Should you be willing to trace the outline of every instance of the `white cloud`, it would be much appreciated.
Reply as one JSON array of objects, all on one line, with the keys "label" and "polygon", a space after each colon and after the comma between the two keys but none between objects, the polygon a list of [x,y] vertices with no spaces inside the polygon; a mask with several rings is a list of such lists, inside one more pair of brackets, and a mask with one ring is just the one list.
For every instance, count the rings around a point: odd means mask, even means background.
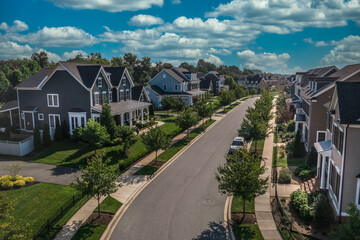
[{"label": "white cloud", "polygon": [[70,52],[64,52],[62,56],[63,61],[64,60],[67,60],[73,58],[77,57],[75,56],[82,54],[80,55],[86,56],[88,55],[85,51],[81,50],[74,50]]},{"label": "white cloud", "polygon": [[130,19],[129,24],[135,26],[145,26],[160,25],[164,23],[164,22],[161,18],[152,16],[150,15],[145,15],[142,14],[134,16]]},{"label": "white cloud", "polygon": [[212,53],[220,55],[230,55],[232,52],[226,49],[220,49],[210,48],[209,52]]},{"label": "white cloud", "polygon": [[205,14],[208,17],[229,16],[240,21],[243,24],[252,24],[255,29],[266,32],[282,34],[301,31],[306,27],[319,27],[326,28],[338,26],[347,26],[347,20],[352,20],[360,24],[360,0],[329,0],[325,1],[305,0],[260,0],[254,1],[234,0],[229,3],[221,4],[213,11]]},{"label": "white cloud", "polygon": [[172,4],[176,5],[181,4],[181,0],[172,0]]},{"label": "white cloud", "polygon": [[15,20],[12,26],[9,26],[6,22],[2,22],[0,25],[0,30],[3,30],[7,32],[21,32],[27,30],[28,30],[28,25],[26,23],[19,20]]},{"label": "white cloud", "polygon": [[13,59],[29,57],[34,52],[33,50],[28,44],[24,45],[20,45],[14,42],[8,41],[4,42],[0,42],[0,59]]},{"label": "white cloud", "polygon": [[94,9],[111,12],[134,11],[151,8],[153,6],[162,6],[164,2],[163,0],[80,0],[47,0],[52,2],[56,5],[60,7],[68,8],[81,9]]},{"label": "white cloud", "polygon": [[[10,29],[16,29],[16,31],[23,31],[27,25],[24,23],[19,21],[16,25],[12,26],[6,30],[6,34],[0,35],[0,40],[5,41],[10,41],[22,43],[26,43],[37,46],[42,47],[77,47],[90,46],[100,42],[96,37],[95,37],[81,29],[74,27],[67,26],[63,27],[45,27],[41,29],[36,32],[25,34],[20,34]],[[6,27],[6,22],[2,27]]]},{"label": "white cloud", "polygon": [[360,63],[360,36],[357,36],[351,35],[341,40],[336,42],[336,47],[333,49],[326,55],[322,58],[321,63],[325,65],[336,65],[340,67],[344,66],[349,64]]},{"label": "white cloud", "polygon": [[274,53],[268,53],[266,52],[257,54],[254,52],[250,50],[245,50],[241,52],[237,52],[237,56],[241,62],[241,63],[244,67],[254,69],[258,69],[264,71],[283,72],[287,72],[288,70],[287,63],[291,56],[287,53],[278,54]]},{"label": "white cloud", "polygon": [[317,47],[330,46],[339,44],[338,43],[338,41],[334,41],[334,40],[328,42],[322,41],[314,41],[310,38],[306,38],[302,40],[307,43],[312,44]]},{"label": "white cloud", "polygon": [[214,55],[210,54],[208,54],[208,57],[204,58],[205,61],[213,63],[216,65],[220,65],[224,63],[220,58]]}]

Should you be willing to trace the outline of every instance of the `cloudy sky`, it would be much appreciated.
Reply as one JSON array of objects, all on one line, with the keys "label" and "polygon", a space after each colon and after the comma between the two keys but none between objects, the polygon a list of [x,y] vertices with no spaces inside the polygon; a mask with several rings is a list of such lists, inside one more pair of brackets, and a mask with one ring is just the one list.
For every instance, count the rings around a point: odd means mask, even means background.
[{"label": "cloudy sky", "polygon": [[65,60],[81,53],[100,52],[106,57],[121,56],[126,52],[135,53],[138,57],[149,56],[154,61],[170,62],[176,65],[184,61],[194,64],[201,58],[216,64],[236,65],[242,68],[246,67],[281,73],[290,73],[319,66],[332,65],[342,66],[354,63],[360,63],[360,0],[229,0],[225,1],[213,0],[13,0],[0,2],[0,59],[29,57],[35,51],[47,51],[50,59],[54,61]]}]

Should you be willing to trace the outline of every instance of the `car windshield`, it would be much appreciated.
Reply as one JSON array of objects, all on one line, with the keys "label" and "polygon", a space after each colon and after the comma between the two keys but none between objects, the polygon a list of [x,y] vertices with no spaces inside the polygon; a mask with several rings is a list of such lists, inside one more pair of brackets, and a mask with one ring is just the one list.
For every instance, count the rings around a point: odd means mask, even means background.
[{"label": "car windshield", "polygon": [[232,145],[237,146],[243,146],[243,142],[241,141],[236,140],[234,141],[233,141]]}]

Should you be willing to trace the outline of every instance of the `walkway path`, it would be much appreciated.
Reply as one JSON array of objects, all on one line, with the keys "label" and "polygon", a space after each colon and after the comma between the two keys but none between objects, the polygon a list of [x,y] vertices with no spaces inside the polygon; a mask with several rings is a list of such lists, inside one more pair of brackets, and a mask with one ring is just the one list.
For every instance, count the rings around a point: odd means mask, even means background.
[{"label": "walkway path", "polygon": [[[268,192],[260,196],[255,199],[255,212],[258,225],[264,239],[267,240],[273,239],[280,240],[282,239],[278,231],[273,218],[272,211],[270,203],[270,195],[272,183],[271,180],[272,163],[273,149],[273,133],[270,133],[266,139],[264,145],[262,158],[263,160],[261,164],[267,168],[264,174],[259,177],[264,178],[269,177],[269,185]],[[270,120],[270,125],[274,125],[275,119]],[[275,106],[272,110],[273,114],[275,111]]]},{"label": "walkway path", "polygon": [[23,167],[18,174],[24,176],[29,176],[33,177],[36,182],[43,182],[57,184],[66,185],[70,185],[76,177],[82,175],[79,169],[62,166],[51,165],[49,164],[38,163],[22,161],[17,161],[4,159],[0,159],[0,176],[9,175],[9,172],[4,168],[13,164],[21,164]]}]

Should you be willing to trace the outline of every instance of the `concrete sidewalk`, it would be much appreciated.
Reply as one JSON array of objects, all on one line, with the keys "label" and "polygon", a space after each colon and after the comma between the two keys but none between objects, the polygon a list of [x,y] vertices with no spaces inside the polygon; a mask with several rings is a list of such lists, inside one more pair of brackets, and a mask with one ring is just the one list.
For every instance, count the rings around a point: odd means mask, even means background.
[{"label": "concrete sidewalk", "polygon": [[[271,177],[272,166],[273,148],[273,133],[270,133],[266,139],[264,145],[261,165],[266,167],[266,170],[264,174],[259,177],[264,178],[269,177],[269,187],[267,193],[256,198],[255,199],[255,212],[258,225],[264,239],[267,240],[273,239],[280,240],[282,239],[278,231],[273,218],[272,211],[270,203],[270,194],[272,186]],[[275,119],[273,118],[270,122],[271,126],[275,124]],[[275,113],[276,109],[275,106],[272,110],[272,113]]]}]

